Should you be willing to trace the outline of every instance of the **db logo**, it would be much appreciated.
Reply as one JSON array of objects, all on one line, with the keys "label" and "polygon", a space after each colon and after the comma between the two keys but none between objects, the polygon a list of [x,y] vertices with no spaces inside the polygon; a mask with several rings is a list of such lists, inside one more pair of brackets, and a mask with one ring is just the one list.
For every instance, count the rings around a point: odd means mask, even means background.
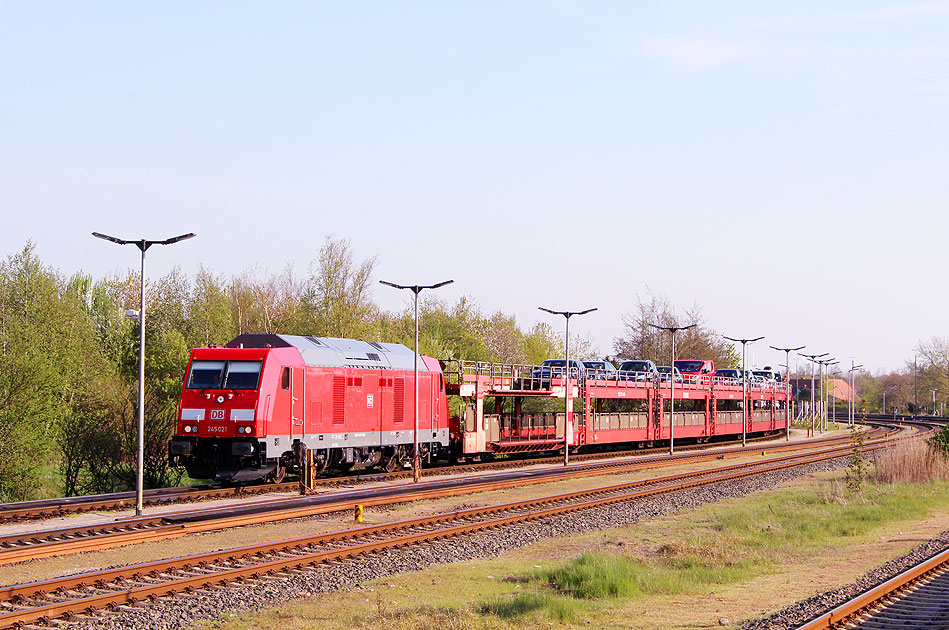
[{"label": "db logo", "polygon": [[223,409],[212,409],[210,412],[210,420],[223,420],[225,417],[225,413]]}]

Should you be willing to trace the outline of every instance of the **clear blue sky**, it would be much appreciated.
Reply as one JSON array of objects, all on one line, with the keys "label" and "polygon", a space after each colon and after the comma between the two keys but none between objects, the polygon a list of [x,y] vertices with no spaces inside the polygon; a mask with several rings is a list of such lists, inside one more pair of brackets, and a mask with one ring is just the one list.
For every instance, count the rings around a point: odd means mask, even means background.
[{"label": "clear blue sky", "polygon": [[[129,238],[161,238],[194,230],[198,239],[149,252],[150,278],[166,273],[174,262],[190,273],[200,264],[225,275],[256,265],[275,270],[291,262],[302,273],[327,234],[350,239],[358,257],[378,256],[378,277],[404,283],[456,280],[441,296],[471,295],[488,311],[512,312],[525,327],[547,318],[536,307],[600,310],[574,322],[608,354],[624,313],[647,288],[683,306],[699,303],[710,325],[729,336],[767,336],[754,355],[759,364],[779,362],[764,344],[798,345],[862,363],[872,370],[901,367],[919,339],[945,334],[949,139],[949,2],[276,2],[0,2],[0,14],[0,254],[11,254],[32,238],[42,258],[68,274],[80,268],[97,276],[137,264],[136,253],[89,237],[93,229]],[[405,296],[379,286],[374,296],[384,307],[399,308]]]}]

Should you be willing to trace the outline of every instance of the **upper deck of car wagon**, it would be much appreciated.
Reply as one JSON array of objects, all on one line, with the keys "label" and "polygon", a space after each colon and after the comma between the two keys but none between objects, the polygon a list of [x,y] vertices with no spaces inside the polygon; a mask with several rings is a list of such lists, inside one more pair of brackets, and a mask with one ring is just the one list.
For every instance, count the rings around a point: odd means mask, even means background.
[{"label": "upper deck of car wagon", "polygon": [[[663,391],[668,398],[674,388],[676,398],[689,398],[689,392],[721,392],[721,398],[740,399],[742,388],[741,379],[711,378],[704,374],[683,375],[681,380],[651,378],[647,373],[629,372],[617,372],[615,377],[605,378],[590,377],[583,373],[574,373],[572,369],[568,379],[563,368],[545,371],[544,366],[454,360],[443,363],[448,393],[465,397],[499,396],[564,397],[569,382],[571,397],[584,395],[594,398],[644,398],[660,395]],[[747,391],[759,400],[772,397],[783,399],[787,393],[782,383],[754,381],[748,383]]]}]

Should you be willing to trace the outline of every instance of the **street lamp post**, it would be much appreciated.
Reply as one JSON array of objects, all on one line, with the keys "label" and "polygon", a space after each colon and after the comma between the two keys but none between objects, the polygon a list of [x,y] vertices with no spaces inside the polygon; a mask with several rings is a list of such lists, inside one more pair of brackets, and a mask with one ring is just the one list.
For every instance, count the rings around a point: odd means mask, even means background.
[{"label": "street lamp post", "polygon": [[826,356],[830,353],[825,353],[810,355],[802,354],[798,353],[803,357],[807,359],[811,362],[812,367],[810,395],[810,403],[809,414],[811,417],[811,424],[808,435],[810,437],[813,433],[815,421],[815,394],[814,390],[815,382],[815,377],[814,368],[817,358]]},{"label": "street lamp post", "polygon": [[840,364],[839,361],[834,369],[834,379],[831,383],[831,396],[830,403],[832,407],[832,411],[834,412],[834,422],[837,422],[837,379],[840,375]]},{"label": "street lamp post", "polygon": [[[824,395],[823,402],[824,410],[821,427],[822,427],[822,431],[827,429],[827,425],[829,416],[829,412],[832,384],[832,382],[826,382],[822,379],[822,384],[824,387]],[[832,359],[825,361],[826,370],[825,372],[826,378],[830,378],[830,367],[834,365],[839,365],[839,361]]]},{"label": "street lamp post", "polygon": [[[569,351],[569,321],[572,316],[586,314],[597,310],[596,306],[582,311],[557,311],[543,307],[537,307],[542,311],[556,315],[563,315],[565,318],[565,363],[564,367],[565,397],[564,454],[564,466],[568,465],[569,461],[569,447],[572,441],[572,408],[570,394],[571,387],[570,382]],[[578,372],[578,384],[580,374]],[[554,375],[551,370],[551,377]]]},{"label": "street lamp post", "polygon": [[784,348],[773,346],[768,346],[773,349],[786,352],[786,376],[785,380],[786,384],[786,442],[790,439],[791,418],[793,417],[793,402],[791,398],[790,387],[790,362],[789,357],[791,351],[798,351],[805,348],[804,346],[793,348]]},{"label": "street lamp post", "polygon": [[141,252],[140,296],[139,325],[140,347],[139,364],[138,409],[137,436],[136,509],[136,516],[141,516],[143,511],[144,453],[144,380],[145,314],[144,294],[145,278],[145,254],[147,249],[153,245],[169,245],[195,237],[195,233],[190,233],[162,240],[128,240],[92,231],[92,236],[121,245],[132,244],[138,247]]},{"label": "street lamp post", "polygon": [[818,416],[818,430],[823,432],[825,426],[827,413],[826,408],[826,386],[824,374],[824,367],[836,362],[835,358],[827,358],[829,359],[818,360],[817,362],[819,366],[818,370],[820,387],[820,400],[819,407],[822,411]]},{"label": "street lamp post", "polygon": [[746,344],[761,340],[763,336],[751,339],[738,339],[722,335],[726,339],[735,342],[740,342],[742,345],[742,373],[743,395],[742,407],[743,411],[743,428],[742,433],[743,447],[746,446],[746,435],[749,415],[747,409],[748,405],[747,394],[747,375],[745,362],[746,352]]},{"label": "street lamp post", "polygon": [[[674,455],[674,406],[675,362],[676,334],[678,331],[690,329],[698,325],[694,324],[683,326],[663,326],[652,324],[648,324],[654,328],[670,332],[672,344],[671,355],[670,388],[670,445],[669,454]],[[659,426],[661,434],[661,413]]]},{"label": "street lamp post", "polygon": [[853,427],[853,367],[848,372],[848,426]]},{"label": "street lamp post", "polygon": [[848,420],[849,426],[853,426],[855,422],[855,371],[864,366],[860,365],[854,365],[852,359],[852,366],[849,371],[850,390],[848,398]]},{"label": "street lamp post", "polygon": [[918,413],[918,378],[917,355],[917,351],[914,351],[914,412],[913,410],[914,415]]},{"label": "street lamp post", "polygon": [[792,398],[790,391],[790,386],[787,380],[790,374],[790,366],[783,364],[778,364],[778,367],[784,367],[786,371],[785,381],[786,401],[785,399],[786,419],[786,441],[789,441],[789,434],[793,415]]},{"label": "street lamp post", "polygon": [[380,280],[381,284],[395,288],[409,290],[414,293],[414,370],[413,374],[414,386],[414,420],[413,443],[413,454],[412,465],[414,482],[419,482],[421,465],[418,436],[419,424],[419,395],[418,372],[419,346],[419,321],[418,296],[421,291],[427,289],[435,289],[453,283],[453,279],[430,285],[401,285],[386,281]]}]

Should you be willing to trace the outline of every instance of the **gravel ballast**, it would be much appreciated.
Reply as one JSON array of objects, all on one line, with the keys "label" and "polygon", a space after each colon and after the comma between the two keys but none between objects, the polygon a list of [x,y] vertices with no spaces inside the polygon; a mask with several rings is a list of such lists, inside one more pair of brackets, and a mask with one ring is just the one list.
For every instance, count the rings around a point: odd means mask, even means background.
[{"label": "gravel ballast", "polygon": [[[174,630],[187,627],[198,621],[219,619],[228,614],[255,611],[297,598],[356,587],[361,583],[399,573],[423,570],[437,564],[496,557],[503,553],[544,539],[628,525],[642,520],[772,488],[791,479],[818,472],[839,469],[847,465],[848,457],[841,458],[746,478],[717,483],[545,519],[482,533],[462,536],[403,549],[382,552],[338,564],[323,565],[228,588],[211,589],[110,612],[103,612],[68,625],[77,629],[135,630],[142,629]],[[924,544],[916,551],[870,573],[851,587],[813,597],[767,619],[745,625],[745,630],[779,629],[803,621],[844,600],[849,592],[853,594],[886,579],[912,562],[912,558],[926,555]],[[949,544],[949,533],[928,544],[933,550]]]}]

